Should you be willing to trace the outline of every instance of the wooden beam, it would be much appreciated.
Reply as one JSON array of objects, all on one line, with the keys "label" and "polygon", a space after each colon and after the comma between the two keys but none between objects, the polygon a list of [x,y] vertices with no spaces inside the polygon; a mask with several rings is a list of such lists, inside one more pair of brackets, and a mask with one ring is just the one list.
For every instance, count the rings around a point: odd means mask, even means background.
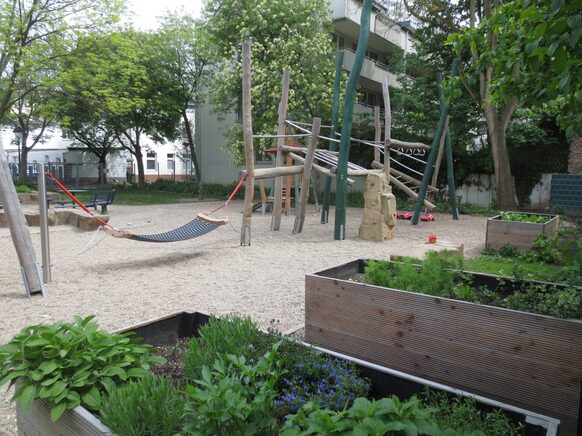
[{"label": "wooden beam", "polygon": [[315,150],[317,145],[319,132],[321,127],[321,118],[314,118],[312,125],[312,135],[306,155],[305,160],[302,182],[300,193],[299,202],[296,206],[296,215],[293,229],[293,233],[301,233],[304,225],[307,204],[309,196],[309,190],[311,179],[311,174]]},{"label": "wooden beam", "polygon": [[[335,178],[336,174],[329,169],[323,167],[317,164],[313,163],[312,167],[315,171],[328,177]],[[287,154],[295,161],[299,162],[303,164],[305,163],[305,159],[301,156],[291,152]],[[355,182],[353,179],[347,178],[347,182],[349,186],[353,186]]]},{"label": "wooden beam", "polygon": [[250,246],[251,242],[252,213],[254,190],[254,152],[252,132],[251,97],[251,46],[250,42],[244,42],[242,49],[243,77],[242,83],[243,95],[243,103],[242,107],[243,117],[243,133],[244,137],[247,175],[245,189],[245,200],[242,220],[241,233],[241,246]]},{"label": "wooden beam", "polygon": [[2,202],[13,242],[17,253],[24,281],[25,289],[29,295],[40,293],[44,294],[44,290],[40,273],[40,266],[38,262],[27,223],[19,201],[17,192],[13,183],[5,151],[0,138],[0,201]]},{"label": "wooden beam", "polygon": [[403,141],[395,139],[390,139],[390,148],[394,148],[415,149],[420,149],[427,150],[427,151],[431,150],[431,146],[423,143],[417,142],[413,142]]},{"label": "wooden beam", "polygon": [[[285,137],[284,137],[286,130],[285,122],[287,115],[289,91],[289,71],[284,71],[282,79],[282,85],[281,98],[278,110],[278,136],[279,134],[276,161],[276,167],[283,167],[285,162],[284,159],[282,147],[285,143]],[[271,225],[271,230],[275,231],[280,229],[282,206],[282,198],[283,180],[276,177],[274,188],[274,200],[273,213]],[[289,192],[287,192],[287,197],[289,197]]]},{"label": "wooden beam", "polygon": [[299,174],[303,173],[304,170],[303,166],[281,166],[283,167],[269,168],[259,168],[254,171],[255,180],[261,180],[271,178],[278,178],[284,176]]},{"label": "wooden beam", "polygon": [[445,140],[448,133],[448,128],[449,124],[450,116],[447,116],[444,129],[438,146],[439,146],[437,158],[435,163],[435,167],[432,179],[431,185],[436,186],[441,163],[443,154],[445,149]]},{"label": "wooden beam", "polygon": [[[412,183],[416,186],[420,186],[422,182],[404,173],[393,168],[390,168],[390,174],[395,177],[399,177],[404,179],[408,182]],[[373,161],[372,166],[377,169],[383,169],[385,165],[374,162]],[[437,192],[440,190],[433,186],[429,185],[428,190],[432,192]]]},{"label": "wooden beam", "polygon": [[[419,195],[411,189],[393,175],[395,170],[391,168],[390,171],[391,172],[390,176],[390,183],[392,183],[407,194],[410,197],[416,201]],[[425,207],[431,211],[437,207],[429,201],[425,199],[424,202]],[[373,162],[372,165],[377,168],[382,165],[375,162]]]}]

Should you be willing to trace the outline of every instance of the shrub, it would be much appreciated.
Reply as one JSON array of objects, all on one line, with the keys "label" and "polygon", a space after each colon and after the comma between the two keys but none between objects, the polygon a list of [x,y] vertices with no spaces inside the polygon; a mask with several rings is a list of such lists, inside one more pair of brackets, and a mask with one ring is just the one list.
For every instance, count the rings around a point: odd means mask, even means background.
[{"label": "shrub", "polygon": [[114,385],[131,379],[145,377],[151,364],[163,362],[162,358],[150,355],[151,346],[138,344],[129,337],[130,333],[120,334],[109,333],[99,329],[92,316],[83,319],[76,315],[74,324],[60,322],[50,325],[36,325],[25,328],[8,343],[0,348],[0,386],[9,383],[19,383],[13,398],[26,412],[34,400],[40,398],[45,399],[52,405],[51,418],[55,422],[64,411],[81,405],[91,410],[99,410],[104,392],[110,392]]},{"label": "shrub", "polygon": [[198,386],[188,386],[186,390],[187,400],[185,407],[186,417],[185,434],[208,435],[239,434],[273,434],[278,425],[274,415],[274,399],[276,395],[275,386],[280,374],[280,363],[276,361],[277,345],[254,365],[249,365],[244,356],[228,355],[226,359],[221,357],[216,359],[211,369],[205,365],[201,370],[202,378],[193,382]]},{"label": "shrub", "polygon": [[121,436],[130,436],[151,435],[170,436],[179,432],[182,426],[183,403],[184,399],[176,390],[168,378],[149,375],[139,380],[130,382],[122,386],[115,386],[104,402],[100,411],[101,421],[117,434]]}]

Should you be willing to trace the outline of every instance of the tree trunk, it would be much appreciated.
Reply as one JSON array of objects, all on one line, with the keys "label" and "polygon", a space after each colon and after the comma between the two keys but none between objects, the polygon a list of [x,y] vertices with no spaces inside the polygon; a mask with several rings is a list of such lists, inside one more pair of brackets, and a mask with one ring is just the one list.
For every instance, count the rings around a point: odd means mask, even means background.
[{"label": "tree trunk", "polygon": [[187,139],[192,162],[194,166],[195,170],[195,178],[196,182],[201,183],[201,175],[200,168],[195,149],[191,126],[190,121],[187,116],[186,110],[184,108],[181,112],[185,127],[186,131]]},{"label": "tree trunk", "polygon": [[506,133],[507,121],[490,105],[486,104],[485,113],[489,137],[493,158],[497,195],[498,208],[503,209],[512,209],[516,207],[513,182],[512,177],[506,140]]},{"label": "tree trunk", "polygon": [[[27,165],[29,148],[25,147],[26,146],[21,146],[20,166],[19,171],[19,180],[21,184],[26,184],[27,182]],[[25,142],[22,143],[25,144]],[[23,137],[24,139],[24,134]]]},{"label": "tree trunk", "polygon": [[102,155],[104,156],[98,156],[99,158],[99,169],[98,184],[102,185],[106,185],[107,183],[107,170],[106,155]]},{"label": "tree trunk", "polygon": [[135,143],[134,148],[135,156],[137,161],[138,179],[138,186],[141,190],[145,188],[145,173],[143,161],[143,154],[139,143]]}]

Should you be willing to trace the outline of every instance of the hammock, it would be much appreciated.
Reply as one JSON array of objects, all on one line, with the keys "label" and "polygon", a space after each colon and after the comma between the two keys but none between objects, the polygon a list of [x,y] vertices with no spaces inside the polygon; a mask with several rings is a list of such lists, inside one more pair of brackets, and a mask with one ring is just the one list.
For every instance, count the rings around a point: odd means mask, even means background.
[{"label": "hammock", "polygon": [[173,230],[157,234],[137,235],[132,234],[126,231],[108,231],[112,236],[130,239],[145,242],[157,242],[157,243],[182,241],[192,239],[208,233],[229,222],[227,219],[213,219],[199,213],[196,218],[184,225]]},{"label": "hammock", "polygon": [[[115,228],[92,212],[81,202],[51,173],[47,171],[46,175],[50,178],[77,204],[86,212],[102,225],[103,230],[111,236],[145,242],[157,242],[157,243],[182,241],[195,238],[204,235],[229,222],[228,219],[214,219],[203,214],[199,214],[190,222],[176,229],[162,233],[145,235],[135,235],[127,231]],[[211,214],[222,208],[225,208],[239,189],[246,178],[246,173],[241,179],[225,203],[212,211]]]}]

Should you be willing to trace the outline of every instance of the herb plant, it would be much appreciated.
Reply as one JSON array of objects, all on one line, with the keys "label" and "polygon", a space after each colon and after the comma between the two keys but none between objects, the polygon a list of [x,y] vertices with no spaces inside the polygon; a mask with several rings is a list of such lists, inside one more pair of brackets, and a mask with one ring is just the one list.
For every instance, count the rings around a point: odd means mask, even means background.
[{"label": "herb plant", "polygon": [[282,436],[289,436],[317,434],[350,434],[373,435],[403,434],[410,435],[455,435],[455,432],[444,432],[440,429],[433,416],[433,409],[425,407],[416,396],[403,402],[394,396],[376,401],[371,401],[364,398],[357,398],[351,408],[338,412],[319,408],[319,406],[312,402],[307,403],[297,414],[287,416],[287,421],[283,427]]},{"label": "herb plant", "polygon": [[257,435],[273,433],[277,427],[277,422],[274,416],[274,399],[276,395],[275,386],[280,375],[280,363],[276,361],[276,354],[279,343],[254,365],[248,363],[244,356],[229,355],[225,358],[217,358],[211,369],[205,365],[201,370],[202,378],[194,381],[195,386],[186,387],[187,401],[185,407],[186,417],[185,434],[208,435],[239,434]]},{"label": "herb plant", "polygon": [[0,385],[18,383],[13,399],[26,411],[35,399],[44,398],[52,405],[51,418],[54,422],[67,410],[81,405],[90,410],[99,410],[104,393],[110,392],[115,384],[146,376],[150,365],[163,361],[160,357],[150,355],[151,346],[138,344],[126,334],[115,334],[100,330],[98,324],[92,321],[93,316],[83,318],[76,316],[74,324],[60,322],[50,325],[36,325],[25,328],[8,343],[0,347]]},{"label": "herb plant", "polygon": [[103,402],[100,412],[101,421],[117,434],[121,436],[135,436],[148,435],[171,436],[181,431],[184,399],[176,390],[168,378],[149,375],[141,379],[133,381],[121,386],[115,386]]},{"label": "herb plant", "polygon": [[518,222],[537,223],[544,223],[548,222],[550,218],[546,215],[529,214],[516,212],[500,212],[500,219],[506,221]]}]

